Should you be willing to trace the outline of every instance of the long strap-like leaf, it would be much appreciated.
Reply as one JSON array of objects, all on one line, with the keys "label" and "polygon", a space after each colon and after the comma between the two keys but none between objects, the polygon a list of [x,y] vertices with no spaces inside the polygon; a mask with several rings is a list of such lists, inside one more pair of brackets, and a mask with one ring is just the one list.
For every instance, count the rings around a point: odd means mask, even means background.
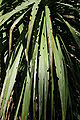
[{"label": "long strap-like leaf", "polygon": [[56,44],[54,40],[53,44],[53,48],[54,58],[56,69],[57,76],[59,80],[58,81],[59,90],[60,94],[61,101],[62,111],[62,119],[65,120],[66,118],[67,105],[69,94],[68,81],[67,70],[65,62],[61,49],[59,41],[57,35],[56,38]]},{"label": "long strap-like leaf", "polygon": [[[38,92],[39,96],[39,120],[41,120],[42,111],[43,109],[43,104],[44,106],[44,120],[46,120],[46,107],[47,101],[48,87],[49,74],[50,73],[46,71],[49,69],[48,55],[47,42],[46,31],[46,27],[45,18],[44,16],[44,21],[43,26],[41,38],[40,49],[39,65],[39,70],[38,68],[39,76],[39,86],[38,84],[39,88],[39,94]],[[44,102],[43,99],[43,97],[44,98]],[[43,96],[44,94],[44,97]]]},{"label": "long strap-like leaf", "polygon": [[4,118],[5,116],[4,117],[5,114],[5,113],[8,102],[10,96],[15,82],[15,80],[17,73],[19,63],[21,55],[23,48],[22,44],[21,43],[19,50],[15,59],[12,66],[7,72],[3,86],[2,92],[0,100],[1,109],[1,113],[2,119],[6,119]]},{"label": "long strap-like leaf", "polygon": [[26,9],[36,1],[29,0],[29,1],[24,2],[20,5],[15,8],[15,9],[10,12],[5,14],[0,17],[0,26],[2,26],[8,19],[9,21],[9,18],[13,16],[15,14],[21,11],[22,10]]},{"label": "long strap-like leaf", "polygon": [[71,33],[75,41],[79,47],[80,49],[80,33],[73,27],[65,20],[64,19],[60,14],[58,14],[59,18],[63,21],[61,22],[64,22],[66,26],[67,26]]},{"label": "long strap-like leaf", "polygon": [[54,97],[53,93],[54,89],[54,85],[53,72],[53,41],[54,37],[53,39],[52,28],[50,16],[50,10],[47,5],[46,7],[45,5],[45,10],[46,20],[47,34],[48,41],[49,55],[49,61],[51,73],[50,77],[51,75],[51,83],[52,81],[51,88],[51,120],[53,120],[53,113],[54,115],[53,109],[53,105]]}]

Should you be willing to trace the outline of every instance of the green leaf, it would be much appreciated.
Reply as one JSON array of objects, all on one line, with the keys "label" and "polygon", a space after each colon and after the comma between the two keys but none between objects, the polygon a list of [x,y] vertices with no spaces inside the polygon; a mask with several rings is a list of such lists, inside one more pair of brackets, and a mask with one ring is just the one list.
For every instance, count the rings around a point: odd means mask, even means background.
[{"label": "green leaf", "polygon": [[9,55],[10,57],[12,43],[12,34],[13,30],[18,23],[19,21],[20,23],[20,21],[24,16],[27,11],[26,12],[22,14],[19,18],[15,20],[10,29],[9,40]]},{"label": "green leaf", "polygon": [[[2,15],[3,11],[4,10],[0,11],[0,17]],[[1,8],[2,1],[3,0],[0,0],[0,6]]]},{"label": "green leaf", "polygon": [[26,85],[24,95],[22,107],[22,120],[27,120],[27,117],[29,109],[30,102],[31,90],[31,85],[32,81],[29,73],[29,70],[27,68],[27,72]]},{"label": "green leaf", "polygon": [[[80,37],[80,33],[76,32],[78,31],[76,30],[66,21],[65,22],[66,24],[72,34],[73,37],[80,49],[80,38],[79,38]],[[79,37],[78,37],[78,33],[79,35]]]},{"label": "green leaf", "polygon": [[34,77],[33,90],[33,120],[35,120],[35,119],[36,115],[35,117],[36,109],[36,85],[37,73],[37,54],[36,56],[35,64],[34,71]]},{"label": "green leaf", "polygon": [[29,26],[28,31],[27,44],[26,49],[28,53],[31,37],[33,28],[35,20],[38,10],[39,7],[38,6],[41,0],[40,0],[36,2],[33,6],[30,18]]},{"label": "green leaf", "polygon": [[8,68],[5,79],[3,86],[3,88],[1,94],[0,102],[1,108],[1,116],[3,120],[5,117],[5,113],[9,98],[11,94],[13,87],[15,83],[15,79],[17,74],[18,68],[19,63],[21,55],[23,48],[22,43],[19,48],[18,52],[14,61],[11,67],[12,68]]},{"label": "green leaf", "polygon": [[[44,93],[44,119],[46,120],[46,105],[47,101],[48,87],[49,73],[46,71],[49,69],[48,54],[47,44],[46,31],[45,17],[44,16],[44,21],[43,26],[41,38],[40,49],[39,64],[39,70],[38,68],[39,76],[39,94],[38,92],[39,96],[39,120],[41,119],[42,110],[43,102],[43,91]],[[44,87],[44,92],[43,90]]]},{"label": "green leaf", "polygon": [[[28,83],[27,81],[26,86],[23,102],[22,113],[22,120],[26,119],[27,120],[27,117],[29,109],[30,102],[31,92],[32,83],[33,77],[33,73],[34,75],[35,73],[34,78],[35,76],[34,81],[35,82],[36,82],[35,79],[36,81],[36,71],[35,70],[37,66],[36,65],[37,63],[38,49],[39,36],[37,36],[35,48],[34,49],[32,58],[30,62],[31,70],[30,68],[31,73],[31,77],[29,74],[29,72],[27,69],[28,74],[27,72],[28,76],[27,74],[27,79]],[[40,33],[40,29],[43,16],[43,12],[42,11],[41,19],[40,23],[38,24],[40,24],[38,34]],[[35,90],[32,92],[34,93],[34,97],[35,97]],[[34,15],[33,13],[33,15],[34,17],[33,16],[33,21],[35,16]],[[33,22],[31,23],[33,26],[34,22],[34,20]],[[28,58],[28,54],[26,54],[27,56],[26,57]],[[35,105],[34,103],[33,107],[33,109]],[[27,62],[28,64],[28,60],[27,58]],[[35,87],[35,83],[34,84],[34,88]],[[35,110],[33,110],[34,112],[35,114]],[[35,9],[34,6],[33,8]],[[26,106],[27,103],[27,108]],[[34,100],[34,98],[32,99]],[[25,100],[26,98],[26,102]]]},{"label": "green leaf", "polygon": [[75,41],[79,47],[80,49],[80,33],[73,27],[65,20],[64,19],[60,14],[58,14],[59,18],[64,22],[70,31]]},{"label": "green leaf", "polygon": [[43,14],[44,12],[42,10],[41,19],[39,20],[39,24],[37,36],[36,40],[35,38],[36,42],[33,55],[32,60],[33,61],[36,61],[34,62],[33,62],[33,66],[35,63],[34,70],[34,81],[33,94],[33,120],[35,120],[36,115],[35,117],[36,108],[36,104],[35,102],[36,96],[36,81],[37,77],[36,79],[37,75],[36,77],[37,71],[37,61],[38,53],[39,43],[40,35],[39,37],[41,30],[41,26],[43,18]]},{"label": "green leaf", "polygon": [[2,2],[2,1],[3,0],[0,0],[0,6]]},{"label": "green leaf", "polygon": [[46,7],[45,5],[45,10],[46,20],[47,34],[48,42],[49,56],[49,61],[51,73],[50,77],[51,75],[51,83],[52,81],[51,86],[51,120],[53,120],[53,112],[54,114],[53,109],[54,103],[53,105],[54,100],[54,96],[53,93],[54,89],[54,85],[53,72],[53,39],[54,39],[52,31],[52,26],[50,18],[50,10],[47,5]]},{"label": "green leaf", "polygon": [[21,11],[22,10],[26,9],[35,2],[33,1],[27,1],[25,2],[24,2],[20,5],[18,6],[13,10],[12,11],[5,14],[0,17],[0,26],[2,26],[8,19],[9,21],[9,17],[10,18],[15,14]]},{"label": "green leaf", "polygon": [[56,69],[56,73],[59,80],[58,81],[59,90],[60,94],[61,101],[62,113],[62,119],[65,120],[66,118],[67,104],[69,95],[68,82],[67,70],[65,62],[61,49],[59,41],[57,35],[56,38],[56,44],[54,40],[53,47],[54,58]]},{"label": "green leaf", "polygon": [[17,120],[17,117],[21,103],[22,98],[23,96],[25,85],[26,80],[24,80],[23,86],[21,92],[21,93],[17,107],[16,112],[14,119],[15,120]]},{"label": "green leaf", "polygon": [[31,39],[31,37],[32,33],[35,20],[38,10],[39,6],[38,8],[39,2],[42,0],[40,0],[36,2],[33,6],[31,14],[30,19],[28,30],[27,39],[27,45],[25,51],[26,60],[28,61],[28,55],[29,47]]},{"label": "green leaf", "polygon": [[57,4],[67,7],[69,9],[71,9],[77,11],[79,13],[80,12],[77,8],[73,7],[73,5],[65,3],[59,2],[57,2]]}]

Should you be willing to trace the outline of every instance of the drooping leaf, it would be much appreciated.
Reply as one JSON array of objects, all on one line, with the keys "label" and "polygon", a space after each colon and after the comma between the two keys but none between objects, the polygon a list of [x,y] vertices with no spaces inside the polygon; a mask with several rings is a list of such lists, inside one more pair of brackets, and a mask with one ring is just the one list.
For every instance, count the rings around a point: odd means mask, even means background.
[{"label": "drooping leaf", "polygon": [[35,20],[38,10],[39,7],[38,6],[41,0],[40,0],[36,2],[33,6],[30,18],[29,26],[28,31],[27,44],[26,48],[25,53],[28,52],[31,38],[33,28]]},{"label": "drooping leaf", "polygon": [[[39,70],[38,68],[39,76],[39,94],[38,92],[39,96],[39,120],[41,119],[43,104],[43,91],[44,93],[44,119],[46,120],[46,107],[47,99],[48,87],[49,73],[46,71],[49,69],[48,54],[47,44],[46,29],[45,18],[44,16],[44,20],[42,33],[41,38],[40,49],[39,64]],[[43,90],[44,87],[44,92]]]},{"label": "drooping leaf", "polygon": [[80,12],[77,8],[73,7],[73,5],[61,2],[57,2],[58,5],[59,3],[59,5],[67,7],[69,9],[71,9],[77,11],[79,13]]},{"label": "drooping leaf", "polygon": [[36,86],[37,88],[36,84],[37,80],[36,82],[37,78],[37,63],[38,65],[37,61],[38,53],[39,48],[38,50],[39,46],[39,42],[40,36],[39,37],[41,30],[41,25],[43,20],[43,16],[44,12],[42,10],[41,18],[39,22],[38,32],[37,35],[36,42],[33,54],[32,61],[36,61],[32,64],[35,64],[34,69],[34,81],[33,94],[33,120],[35,120],[36,114],[35,116],[36,110],[36,105],[35,101],[36,97]]},{"label": "drooping leaf", "polygon": [[[24,92],[25,84],[26,80],[24,80],[23,86],[21,92],[21,93],[17,107],[15,115],[14,120],[17,120],[17,117],[21,103],[22,97]],[[25,77],[25,79],[26,79],[26,78]]]},{"label": "drooping leaf", "polygon": [[30,102],[31,90],[31,78],[30,77],[28,69],[27,71],[26,84],[25,88],[23,101],[22,108],[22,118],[21,116],[22,120],[27,120],[27,117],[29,109]]},{"label": "drooping leaf", "polygon": [[10,29],[9,42],[9,55],[10,57],[12,43],[12,34],[13,30],[18,23],[23,17],[27,11],[21,15],[17,20],[15,20]]},{"label": "drooping leaf", "polygon": [[79,47],[80,49],[80,33],[73,27],[65,20],[64,19],[59,13],[58,15],[60,18],[66,25],[70,31],[75,41]]},{"label": "drooping leaf", "polygon": [[5,116],[4,117],[6,109],[8,102],[10,96],[14,85],[15,84],[16,74],[17,76],[18,67],[21,55],[23,48],[22,43],[19,48],[18,53],[14,61],[12,66],[10,67],[12,68],[8,68],[5,79],[3,86],[3,87],[0,100],[1,110],[1,114],[3,120]]},{"label": "drooping leaf", "polygon": [[51,83],[52,81],[51,88],[51,120],[53,120],[53,113],[54,115],[53,108],[54,110],[53,105],[54,97],[53,93],[54,89],[54,85],[53,72],[53,38],[54,40],[52,32],[52,26],[50,16],[50,10],[47,5],[46,7],[45,5],[45,10],[46,20],[47,34],[48,42],[49,56],[49,61],[51,73],[50,77],[51,75]]},{"label": "drooping leaf", "polygon": [[68,81],[67,70],[65,62],[61,49],[59,41],[57,35],[56,38],[56,44],[54,40],[53,44],[53,48],[54,58],[56,69],[57,76],[59,80],[58,81],[59,90],[60,94],[61,101],[62,113],[62,119],[65,120],[66,118],[67,105],[69,94]]},{"label": "drooping leaf", "polygon": [[[26,80],[26,78],[25,78],[21,92],[19,100],[15,114],[14,120],[16,120],[18,115],[19,110],[21,103],[21,102],[23,95],[25,86]],[[23,22],[19,27],[19,32],[22,33],[24,25],[23,26]],[[23,56],[21,56],[21,58],[20,62],[21,64],[23,59],[24,53],[23,51]]]},{"label": "drooping leaf", "polygon": [[[65,22],[69,29],[72,34],[73,37],[80,49],[80,38],[78,37],[78,33],[66,20]],[[80,37],[80,32],[79,35]]]},{"label": "drooping leaf", "polygon": [[9,18],[13,16],[15,14],[21,11],[22,10],[27,9],[25,8],[29,8],[27,7],[31,5],[35,2],[33,1],[28,1],[24,2],[20,5],[18,6],[13,10],[12,11],[5,14],[0,17],[0,26],[2,26],[8,19],[9,21]]},{"label": "drooping leaf", "polygon": [[35,116],[36,110],[36,85],[37,73],[37,54],[36,57],[34,70],[34,79],[33,92],[33,120],[35,120],[36,114]]}]

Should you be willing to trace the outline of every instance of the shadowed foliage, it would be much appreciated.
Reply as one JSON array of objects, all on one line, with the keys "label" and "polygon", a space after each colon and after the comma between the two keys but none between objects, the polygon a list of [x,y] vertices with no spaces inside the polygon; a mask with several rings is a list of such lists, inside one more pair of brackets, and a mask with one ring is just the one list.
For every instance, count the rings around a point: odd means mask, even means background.
[{"label": "shadowed foliage", "polygon": [[3,120],[79,120],[80,118],[80,60],[80,3],[76,0],[18,0],[0,0],[0,94],[1,92],[0,99],[0,119]]}]

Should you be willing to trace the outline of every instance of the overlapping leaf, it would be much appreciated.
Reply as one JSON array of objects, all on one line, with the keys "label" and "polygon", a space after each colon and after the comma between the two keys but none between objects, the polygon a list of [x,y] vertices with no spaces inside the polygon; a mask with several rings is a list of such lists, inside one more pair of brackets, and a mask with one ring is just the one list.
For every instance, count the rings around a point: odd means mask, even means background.
[{"label": "overlapping leaf", "polygon": [[49,55],[49,61],[51,73],[50,77],[51,75],[51,83],[52,81],[51,88],[51,120],[53,120],[53,108],[54,110],[53,106],[54,102],[53,104],[54,98],[53,92],[54,90],[54,85],[53,72],[53,40],[54,38],[53,37],[51,24],[50,15],[50,8],[49,10],[48,6],[45,6],[46,22],[47,32],[48,43]]},{"label": "overlapping leaf", "polygon": [[10,18],[15,14],[21,11],[22,10],[29,8],[27,7],[33,4],[34,2],[35,1],[30,1],[32,0],[24,2],[22,4],[18,6],[13,10],[10,12],[5,14],[0,17],[0,26],[2,26],[8,19],[9,21],[9,17]]},{"label": "overlapping leaf", "polygon": [[58,81],[60,96],[61,100],[62,112],[62,119],[65,120],[66,118],[67,105],[69,94],[68,81],[67,70],[65,62],[61,49],[59,41],[57,35],[56,38],[56,42],[55,44],[55,40],[53,44],[54,58],[56,69],[57,76],[59,80]]},{"label": "overlapping leaf", "polygon": [[[59,28],[55,25],[57,25],[60,27],[65,24],[65,29],[68,28],[70,32],[68,34],[72,34],[73,38],[71,39],[75,40],[79,47],[80,49],[80,33],[65,20],[63,18],[60,14],[63,14],[64,10],[66,12],[64,9],[68,8],[69,10],[77,12],[79,16],[79,10],[78,10],[71,5],[63,3],[63,0],[62,1],[45,1],[45,2],[41,0],[29,0],[22,2],[16,1],[17,7],[13,9],[12,7],[9,13],[4,11],[4,15],[2,15],[2,8],[6,8],[5,7],[8,2],[9,1],[5,2],[3,6],[1,6],[2,0],[0,2],[0,27],[1,29],[3,25],[3,28],[1,32],[2,35],[3,33],[3,47],[1,51],[4,49],[4,41],[7,45],[8,43],[8,34],[7,32],[5,22],[6,24],[11,26],[9,37],[10,38],[9,45],[9,55],[10,53],[12,44],[12,33],[14,28],[17,24],[20,25],[17,29],[18,33],[19,32],[20,36],[19,40],[15,40],[18,45],[15,51],[12,52],[12,55],[6,73],[6,75],[1,94],[0,101],[0,118],[5,119],[6,110],[9,104],[9,99],[12,94],[13,89],[18,71],[18,67],[19,67],[21,72],[23,65],[27,69],[26,74],[28,74],[23,77],[25,78],[23,83],[21,83],[22,87],[21,92],[19,97],[18,95],[18,105],[16,106],[15,117],[14,116],[12,117],[16,120],[18,116],[19,111],[22,112],[20,116],[22,120],[27,120],[28,116],[32,118],[33,117],[33,120],[36,120],[36,112],[39,112],[39,120],[43,119],[46,120],[47,112],[46,114],[47,109],[49,110],[47,106],[47,102],[50,102],[50,112],[51,112],[50,117],[51,120],[55,119],[56,114],[54,104],[54,81],[56,76],[57,76],[58,80],[58,84],[60,96],[62,113],[62,120],[65,120],[67,115],[66,113],[68,104],[69,93],[67,72],[66,61],[62,52],[61,46],[59,41],[60,39],[62,43],[65,50],[66,58],[68,59],[68,63],[72,70],[72,74],[74,72],[71,60],[65,45],[64,42],[64,38],[63,41],[59,35],[59,40],[55,33],[59,31],[54,28]],[[26,14],[26,18],[30,17],[29,21],[21,21],[21,20],[26,12],[27,13],[31,12],[30,14]],[[29,111],[29,107],[33,107],[33,116],[31,116],[27,114],[31,111]],[[12,25],[10,24],[13,16],[16,19]],[[27,66],[24,64],[25,58],[24,54],[26,54]],[[49,95],[48,92],[48,86],[49,82],[48,81],[50,78],[50,84]],[[34,97],[33,98],[33,104],[32,106],[30,105],[31,97]],[[54,72],[54,68],[53,63],[54,61],[56,75],[54,75],[53,77]],[[7,51],[7,56],[8,54],[8,48],[5,48],[5,54]],[[36,23],[39,23],[37,31],[36,29]],[[24,48],[23,47],[22,42],[26,45],[26,49]],[[59,24],[56,24],[55,20],[59,20]],[[56,12],[60,12],[61,13],[57,16]],[[56,32],[54,33],[56,37],[52,36],[54,31]],[[61,9],[58,9],[58,5],[60,7],[61,5]],[[38,53],[40,53],[39,59],[38,57]],[[51,8],[53,7],[57,9],[56,10]],[[38,13],[40,13],[38,18],[37,19]],[[36,98],[38,99],[37,104],[36,102]],[[33,95],[31,96],[31,89]],[[29,23],[29,25],[26,25],[26,23]],[[22,50],[25,49],[25,53]],[[32,11],[28,11],[30,10],[30,7]],[[78,70],[78,75],[79,73],[79,68]],[[16,2],[14,1],[13,5]],[[46,98],[49,96],[49,99]],[[55,10],[55,14],[54,12],[53,10]],[[13,37],[15,37],[14,33]],[[26,37],[26,41],[25,43],[25,39]],[[6,59],[5,64],[7,61]],[[76,75],[71,76],[72,77]],[[60,33],[63,34],[65,33]],[[32,37],[35,36],[34,38]],[[29,59],[27,58],[30,57]],[[39,99],[38,97],[39,94]],[[58,115],[57,118],[58,120]]]},{"label": "overlapping leaf", "polygon": [[23,48],[22,44],[21,44],[19,49],[18,52],[18,53],[13,63],[12,67],[8,69],[6,75],[3,87],[1,96],[0,100],[1,110],[1,114],[3,120],[4,118],[5,113],[9,98],[11,94],[13,87],[15,83],[16,75],[17,75],[18,67],[21,55]]},{"label": "overlapping leaf", "polygon": [[[46,107],[47,99],[48,87],[49,73],[47,72],[49,68],[48,56],[47,41],[46,34],[46,30],[45,17],[44,19],[43,28],[41,38],[40,50],[39,63],[39,71],[38,69],[39,73],[39,94],[38,92],[39,96],[39,120],[41,119],[43,104],[44,106],[44,119],[46,120]],[[43,101],[43,91],[44,93],[44,104]],[[44,92],[43,90],[44,88]]]},{"label": "overlapping leaf", "polygon": [[79,47],[80,49],[80,33],[73,27],[66,21],[64,19],[60,14],[58,14],[60,18],[66,25],[70,31],[74,39]]}]

